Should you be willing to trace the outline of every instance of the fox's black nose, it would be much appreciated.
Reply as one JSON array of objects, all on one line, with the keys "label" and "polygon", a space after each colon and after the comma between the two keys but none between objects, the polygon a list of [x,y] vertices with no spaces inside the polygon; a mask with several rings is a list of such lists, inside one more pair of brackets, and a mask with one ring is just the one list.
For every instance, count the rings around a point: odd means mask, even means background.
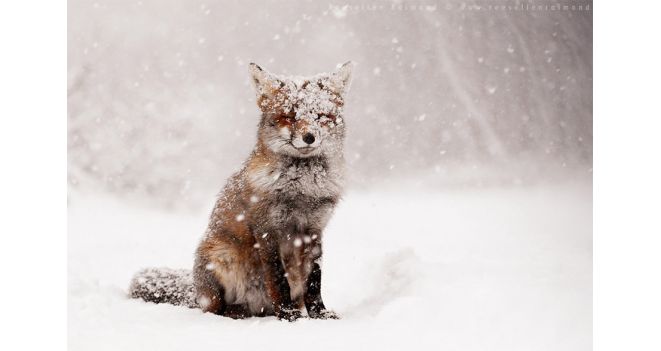
[{"label": "fox's black nose", "polygon": [[310,133],[306,133],[302,138],[305,143],[310,144],[314,143],[315,139],[314,135]]}]

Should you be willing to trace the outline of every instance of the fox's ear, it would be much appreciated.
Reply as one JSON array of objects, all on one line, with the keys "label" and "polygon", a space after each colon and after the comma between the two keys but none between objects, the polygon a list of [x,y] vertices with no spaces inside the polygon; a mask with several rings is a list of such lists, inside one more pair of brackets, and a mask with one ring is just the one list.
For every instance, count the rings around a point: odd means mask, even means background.
[{"label": "fox's ear", "polygon": [[273,94],[273,90],[283,85],[281,81],[258,65],[254,63],[250,63],[249,68],[251,76],[251,80],[255,88],[258,95],[265,95],[269,96]]},{"label": "fox's ear", "polygon": [[334,90],[341,94],[343,94],[348,91],[351,81],[353,66],[353,62],[349,61],[340,66],[336,72],[332,73],[331,77],[331,81],[333,85]]}]

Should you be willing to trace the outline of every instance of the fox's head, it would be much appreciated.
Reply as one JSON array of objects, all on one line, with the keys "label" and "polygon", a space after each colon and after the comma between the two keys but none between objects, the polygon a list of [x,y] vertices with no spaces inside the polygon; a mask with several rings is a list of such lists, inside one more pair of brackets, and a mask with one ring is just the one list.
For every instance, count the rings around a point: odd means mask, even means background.
[{"label": "fox's head", "polygon": [[351,78],[352,62],[347,62],[335,72],[322,74],[310,77],[285,77],[272,74],[254,63],[250,63],[250,71],[257,94],[257,103],[262,113],[262,117],[259,128],[259,139],[273,152],[299,158],[331,154],[341,151],[345,130],[343,116],[344,95],[348,90]]}]

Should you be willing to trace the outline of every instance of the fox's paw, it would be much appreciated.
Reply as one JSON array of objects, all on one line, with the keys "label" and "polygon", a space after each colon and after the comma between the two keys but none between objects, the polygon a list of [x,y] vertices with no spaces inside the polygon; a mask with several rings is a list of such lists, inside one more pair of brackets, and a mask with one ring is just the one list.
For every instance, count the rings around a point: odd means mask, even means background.
[{"label": "fox's paw", "polygon": [[295,321],[299,318],[301,318],[301,311],[296,309],[281,309],[280,311],[276,313],[277,318],[280,320],[285,320],[290,322],[294,322]]},{"label": "fox's paw", "polygon": [[323,309],[324,310],[309,312],[309,317],[315,319],[340,319],[340,316],[336,313],[334,311]]}]

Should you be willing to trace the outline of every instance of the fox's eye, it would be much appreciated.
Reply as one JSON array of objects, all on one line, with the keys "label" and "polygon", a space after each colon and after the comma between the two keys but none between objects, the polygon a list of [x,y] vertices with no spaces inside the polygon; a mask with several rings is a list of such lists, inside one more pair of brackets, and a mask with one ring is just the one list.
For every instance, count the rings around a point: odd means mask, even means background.
[{"label": "fox's eye", "polygon": [[295,123],[296,112],[290,112],[278,115],[273,119],[273,123],[276,124],[285,125],[289,125]]},{"label": "fox's eye", "polygon": [[282,117],[284,118],[290,122],[292,122],[293,123],[296,119],[296,113],[292,111],[292,112],[286,114]]},{"label": "fox's eye", "polygon": [[322,120],[329,120],[333,121],[335,120],[335,116],[328,114],[319,114],[317,117],[317,119]]}]

